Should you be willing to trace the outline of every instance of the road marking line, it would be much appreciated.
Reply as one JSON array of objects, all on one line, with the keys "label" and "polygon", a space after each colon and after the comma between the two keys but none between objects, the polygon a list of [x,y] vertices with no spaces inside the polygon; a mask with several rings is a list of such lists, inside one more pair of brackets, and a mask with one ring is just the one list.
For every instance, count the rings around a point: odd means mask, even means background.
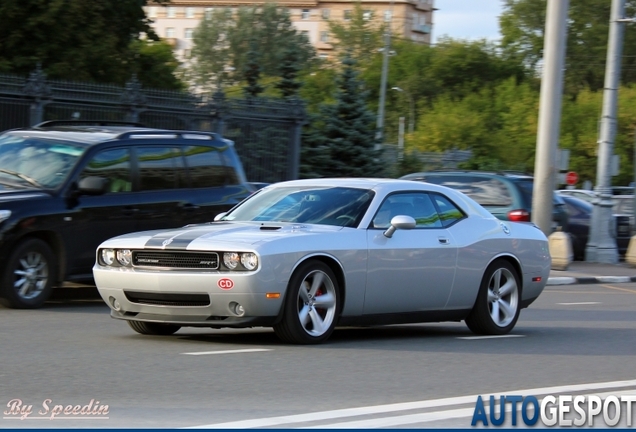
[{"label": "road marking line", "polygon": [[625,288],[617,287],[609,285],[600,285],[605,288],[610,289],[627,292],[636,294],[636,290],[629,289]]},{"label": "road marking line", "polygon": [[244,353],[253,352],[257,352],[272,351],[272,349],[264,349],[257,348],[253,349],[248,349],[228,350],[214,351],[198,352],[194,352],[180,353],[186,355],[195,355],[193,356],[202,355],[226,354]]},{"label": "road marking line", "polygon": [[525,337],[525,335],[507,334],[509,335],[502,335],[480,336],[475,336],[461,337],[457,337],[457,339],[469,340],[490,339],[510,338]]},{"label": "road marking line", "polygon": [[[351,408],[275,417],[244,420],[189,427],[185,429],[201,429],[220,428],[224,429],[237,428],[259,428],[289,424],[359,416],[447,406],[470,404],[474,405],[479,395],[473,395],[429,400]],[[483,393],[492,395],[503,394],[511,394],[525,396],[532,396],[552,394],[557,393],[561,394],[575,392],[636,386],[636,380],[568,385],[519,390],[509,390]]]},{"label": "road marking line", "polygon": [[601,304],[601,302],[572,302],[570,303],[557,303],[555,304],[562,305],[586,305]]}]

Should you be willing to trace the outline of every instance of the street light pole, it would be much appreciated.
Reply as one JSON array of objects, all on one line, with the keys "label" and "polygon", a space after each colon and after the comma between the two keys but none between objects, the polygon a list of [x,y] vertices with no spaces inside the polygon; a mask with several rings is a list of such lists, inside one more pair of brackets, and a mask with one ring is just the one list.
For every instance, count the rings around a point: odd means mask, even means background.
[{"label": "street light pole", "polygon": [[625,0],[612,0],[611,4],[609,38],[607,54],[601,125],[598,145],[597,178],[595,190],[596,194],[590,227],[590,238],[586,247],[586,261],[605,263],[618,263],[617,245],[615,239],[614,219],[612,211],[613,204],[611,186],[611,164],[617,120],[617,101],[622,49],[623,29],[622,22],[631,21],[624,19]]},{"label": "street light pole", "polygon": [[387,28],[385,34],[385,42],[383,50],[383,60],[381,78],[381,82],[379,103],[377,119],[376,134],[376,148],[380,147],[384,140],[384,126],[386,91],[388,76],[388,69],[389,65],[388,62],[390,53],[391,37],[391,28],[393,8],[393,0],[391,0],[389,11],[389,16]]},{"label": "street light pole", "polygon": [[401,88],[396,86],[397,87],[392,87],[392,90],[396,90],[396,91],[405,93],[407,96],[409,100],[409,105],[410,109],[409,116],[409,121],[408,130],[409,134],[412,134],[414,130],[414,117],[415,113],[414,104],[414,100],[410,92],[406,91]]}]

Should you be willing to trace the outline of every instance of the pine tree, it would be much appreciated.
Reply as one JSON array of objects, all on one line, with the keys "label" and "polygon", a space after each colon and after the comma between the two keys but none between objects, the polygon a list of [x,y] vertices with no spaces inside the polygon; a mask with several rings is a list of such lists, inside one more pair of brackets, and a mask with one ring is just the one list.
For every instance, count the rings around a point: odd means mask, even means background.
[{"label": "pine tree", "polygon": [[339,78],[335,104],[322,106],[318,118],[315,118],[305,135],[303,158],[301,166],[303,176],[328,177],[381,177],[384,173],[384,166],[381,160],[381,150],[376,150],[375,125],[375,117],[365,103],[367,92],[361,90],[363,82],[358,78],[354,60],[347,56],[343,61],[343,68]]},{"label": "pine tree", "polygon": [[258,55],[256,42],[252,39],[250,42],[250,49],[247,54],[247,59],[244,71],[244,77],[248,84],[243,89],[244,95],[247,97],[256,97],[264,91],[264,87],[259,84],[260,74],[259,53]]},{"label": "pine tree", "polygon": [[282,61],[280,71],[281,80],[276,85],[276,87],[281,93],[284,98],[296,97],[298,95],[298,91],[303,84],[297,80],[300,68],[298,61],[297,51],[294,47],[290,47],[283,52]]}]

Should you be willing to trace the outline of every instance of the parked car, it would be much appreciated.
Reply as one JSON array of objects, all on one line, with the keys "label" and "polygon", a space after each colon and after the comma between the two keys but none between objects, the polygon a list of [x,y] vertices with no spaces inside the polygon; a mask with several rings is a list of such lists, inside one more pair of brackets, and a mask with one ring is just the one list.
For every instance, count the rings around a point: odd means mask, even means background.
[{"label": "parked car", "polygon": [[[588,242],[592,215],[593,205],[587,201],[571,196],[563,196],[569,215],[569,228],[568,232],[572,242],[573,255],[575,260],[585,260],[585,250]],[[628,216],[619,214],[614,214],[613,233],[609,233],[616,239],[617,248],[619,255],[625,255],[630,242],[631,233]]]},{"label": "parked car", "polygon": [[634,212],[634,195],[616,195],[612,197],[614,201],[613,211],[615,214],[622,215],[629,217],[630,223],[630,233],[635,231],[634,230],[635,217]]},{"label": "parked car", "polygon": [[132,231],[178,227],[190,223],[210,221],[219,212],[228,210],[250,194],[244,173],[232,142],[212,133],[189,131],[158,130],[119,122],[51,121],[30,128],[7,131],[0,135],[0,299],[5,306],[19,308],[34,308],[40,306],[49,298],[52,288],[66,281],[91,281],[96,247],[107,238]]},{"label": "parked car", "polygon": [[[448,187],[458,190],[471,197],[499,219],[520,222],[531,222],[532,197],[534,180],[532,176],[507,173],[496,173],[477,171],[433,171],[405,175],[400,179],[423,181]],[[560,226],[563,231],[567,231],[568,215],[564,204],[559,195],[553,194],[553,230]]]},{"label": "parked car", "polygon": [[133,330],[142,334],[172,334],[184,326],[217,328],[271,326],[282,340],[293,343],[317,343],[327,340],[335,326],[464,320],[472,331],[482,334],[505,334],[514,327],[521,309],[530,305],[541,293],[549,275],[551,261],[546,237],[535,225],[510,223],[498,220],[472,199],[453,189],[425,183],[387,179],[338,179],[285,181],[260,190],[227,213],[219,215],[214,223],[190,225],[181,229],[147,231],[119,236],[100,244],[93,272],[99,293],[111,309],[111,317],[127,321]]},{"label": "parked car", "polygon": [[566,195],[581,199],[592,203],[595,198],[596,200],[596,193],[593,191],[582,189],[562,189],[555,191],[560,195]]}]

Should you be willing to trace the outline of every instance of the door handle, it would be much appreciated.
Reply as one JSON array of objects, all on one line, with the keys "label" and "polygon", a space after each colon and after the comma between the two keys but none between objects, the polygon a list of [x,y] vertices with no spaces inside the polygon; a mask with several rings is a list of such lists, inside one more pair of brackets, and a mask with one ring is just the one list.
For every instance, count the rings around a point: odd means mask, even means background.
[{"label": "door handle", "polygon": [[440,237],[439,236],[438,240],[440,244],[450,244],[450,243],[449,239]]},{"label": "door handle", "polygon": [[201,207],[200,206],[193,204],[189,203],[185,203],[179,206],[186,211],[192,211],[197,210]]},{"label": "door handle", "polygon": [[139,209],[137,208],[126,207],[128,208],[124,208],[121,210],[121,214],[125,216],[132,216],[136,215],[139,211]]}]

